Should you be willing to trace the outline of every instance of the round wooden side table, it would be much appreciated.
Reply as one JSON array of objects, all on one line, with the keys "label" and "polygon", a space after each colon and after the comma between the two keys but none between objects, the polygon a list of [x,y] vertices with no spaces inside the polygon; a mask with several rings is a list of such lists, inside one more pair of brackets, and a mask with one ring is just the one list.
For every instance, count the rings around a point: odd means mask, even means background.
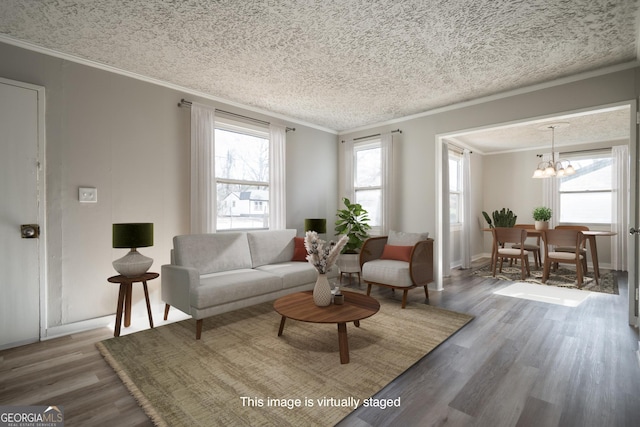
[{"label": "round wooden side table", "polygon": [[133,277],[128,277],[121,275],[113,276],[108,278],[108,282],[120,284],[117,309],[116,314],[116,321],[114,335],[116,337],[120,335],[123,311],[124,311],[124,326],[129,328],[131,321],[131,311],[132,289],[132,284],[136,282],[141,282],[143,286],[148,314],[150,327],[154,328],[148,292],[147,281],[155,279],[160,275],[154,272],[148,272],[142,275]]}]

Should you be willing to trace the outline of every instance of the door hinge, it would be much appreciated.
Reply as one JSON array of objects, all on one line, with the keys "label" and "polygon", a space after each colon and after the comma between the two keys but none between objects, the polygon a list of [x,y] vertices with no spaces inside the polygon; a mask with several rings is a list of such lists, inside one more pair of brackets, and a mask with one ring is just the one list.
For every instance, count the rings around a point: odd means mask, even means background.
[{"label": "door hinge", "polygon": [[638,301],[640,300],[640,288],[636,288],[635,291],[635,300]]},{"label": "door hinge", "polygon": [[639,124],[640,126],[640,112],[637,112],[636,115],[636,124]]}]

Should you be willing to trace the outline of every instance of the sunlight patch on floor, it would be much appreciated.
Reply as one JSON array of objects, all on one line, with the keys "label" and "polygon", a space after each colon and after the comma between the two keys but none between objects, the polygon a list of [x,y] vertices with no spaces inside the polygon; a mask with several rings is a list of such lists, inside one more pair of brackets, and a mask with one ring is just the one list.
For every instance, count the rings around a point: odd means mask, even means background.
[{"label": "sunlight patch on floor", "polygon": [[579,305],[591,295],[591,292],[577,289],[570,289],[552,286],[541,285],[530,283],[518,282],[514,284],[497,291],[494,294],[553,304],[561,305],[569,307],[576,307]]}]

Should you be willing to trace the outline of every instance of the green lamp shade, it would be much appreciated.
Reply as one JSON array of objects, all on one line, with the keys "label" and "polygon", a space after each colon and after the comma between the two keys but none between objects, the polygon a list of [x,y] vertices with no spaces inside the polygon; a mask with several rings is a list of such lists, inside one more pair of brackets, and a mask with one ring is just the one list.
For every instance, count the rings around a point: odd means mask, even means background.
[{"label": "green lamp shade", "polygon": [[326,233],[326,220],[325,218],[321,218],[319,219],[305,219],[304,223],[305,231],[314,231],[320,234]]},{"label": "green lamp shade", "polygon": [[153,223],[121,223],[119,224],[113,224],[112,240],[113,248],[136,248],[153,246]]}]

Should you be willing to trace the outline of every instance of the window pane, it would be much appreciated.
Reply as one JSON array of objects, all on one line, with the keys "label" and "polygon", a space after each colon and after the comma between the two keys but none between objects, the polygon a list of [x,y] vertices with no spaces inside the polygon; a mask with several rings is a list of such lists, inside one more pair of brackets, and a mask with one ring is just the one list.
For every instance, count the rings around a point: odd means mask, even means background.
[{"label": "window pane", "polygon": [[601,193],[568,193],[560,194],[560,223],[611,223],[612,195],[609,191]]},{"label": "window pane", "polygon": [[370,219],[369,226],[381,226],[381,189],[376,189],[374,190],[356,190],[356,203],[361,204],[364,209],[368,211],[368,215]]},{"label": "window pane", "polygon": [[449,186],[451,191],[460,191],[460,185],[459,180],[460,172],[459,168],[460,162],[454,159],[449,158]]},{"label": "window pane", "polygon": [[561,178],[560,185],[560,191],[579,191],[612,190],[612,165],[613,161],[611,157],[606,158],[582,159],[570,161],[576,172],[575,174]]},{"label": "window pane", "polygon": [[381,186],[381,147],[374,147],[376,148],[360,149],[355,151],[355,159],[356,163],[355,172],[355,187]]},{"label": "window pane", "polygon": [[252,186],[233,184],[217,183],[217,230],[248,229],[265,228],[269,228],[269,191],[267,186]]},{"label": "window pane", "polygon": [[459,213],[460,211],[460,195],[457,193],[450,193],[450,224],[456,224],[460,223]]},{"label": "window pane", "polygon": [[269,182],[269,140],[245,134],[218,129],[215,129],[215,174],[217,178],[251,181],[256,182]]}]

